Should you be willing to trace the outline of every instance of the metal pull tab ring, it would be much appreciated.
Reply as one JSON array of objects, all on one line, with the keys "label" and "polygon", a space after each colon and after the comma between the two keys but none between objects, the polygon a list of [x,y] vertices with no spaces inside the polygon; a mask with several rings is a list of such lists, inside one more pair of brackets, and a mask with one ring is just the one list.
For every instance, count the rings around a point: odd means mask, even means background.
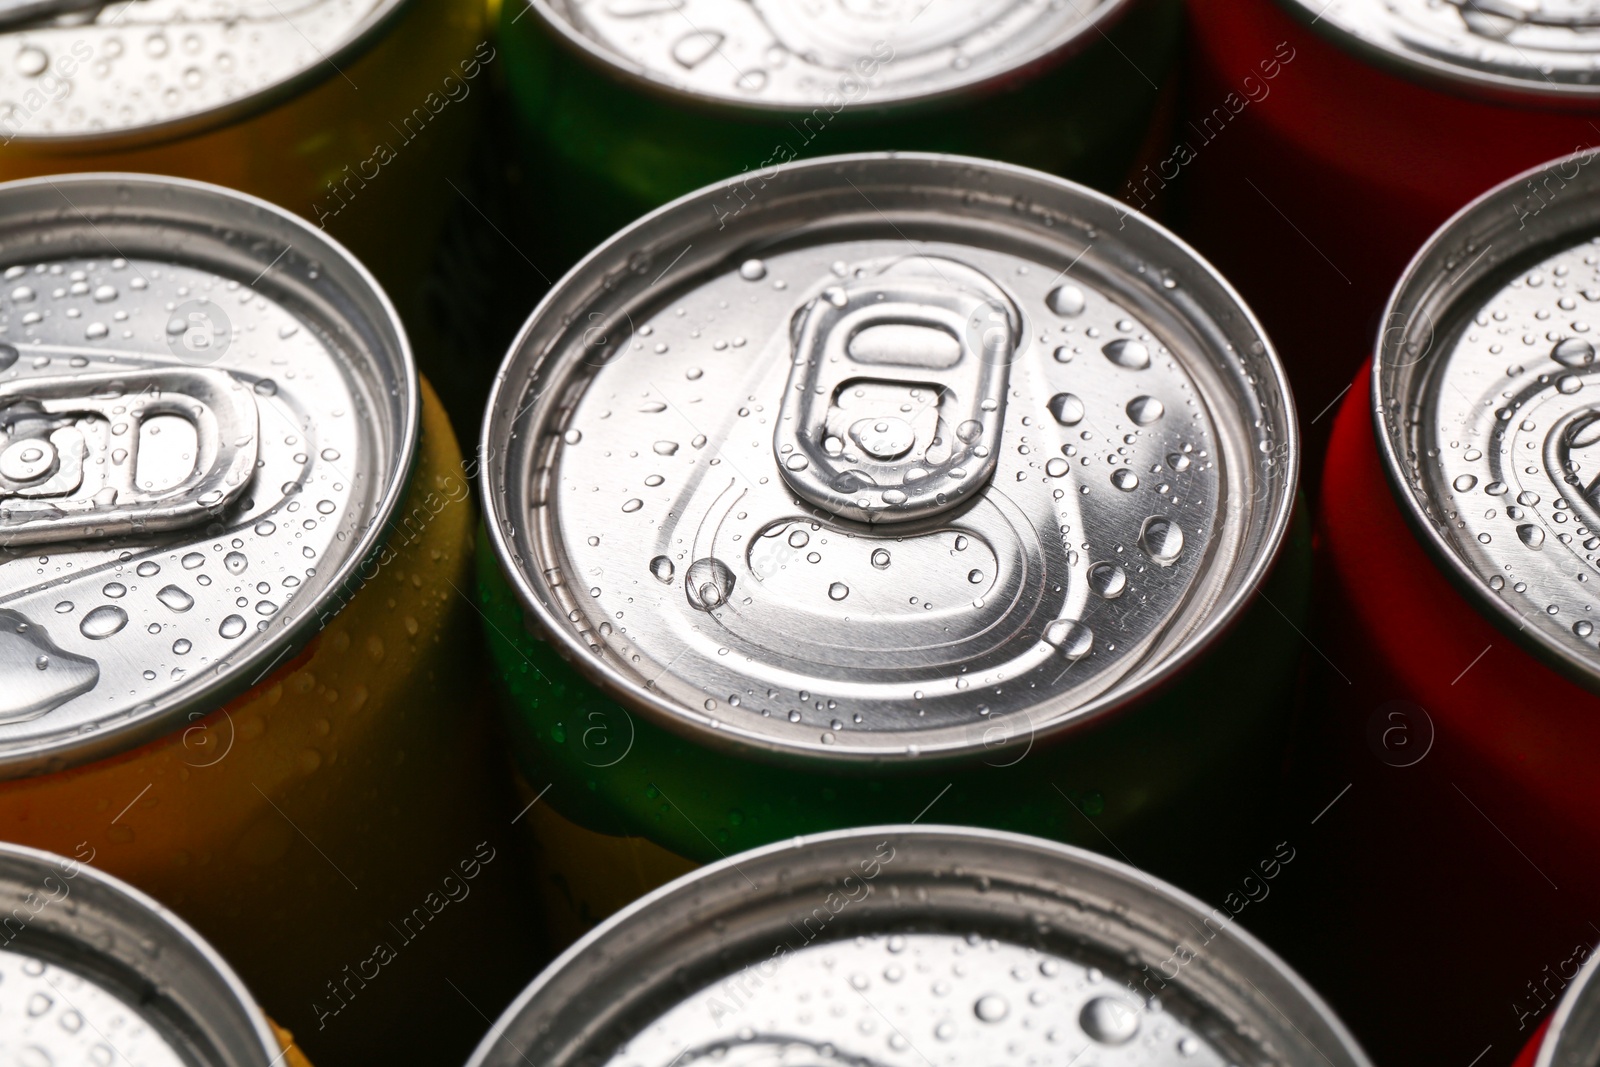
[{"label": "metal pull tab ring", "polygon": [[252,388],[224,371],[193,368],[168,368],[16,380],[0,384],[0,543],[14,545],[154,532],[197,524],[229,504],[248,485],[257,460],[258,414]]},{"label": "metal pull tab ring", "polygon": [[904,522],[946,512],[983,488],[994,472],[1003,423],[1009,367],[1023,336],[1019,310],[998,283],[971,266],[943,257],[916,256],[855,270],[849,281],[830,287],[800,310],[793,324],[794,354],[774,443],[782,474],[796,495],[838,516],[870,522]]}]

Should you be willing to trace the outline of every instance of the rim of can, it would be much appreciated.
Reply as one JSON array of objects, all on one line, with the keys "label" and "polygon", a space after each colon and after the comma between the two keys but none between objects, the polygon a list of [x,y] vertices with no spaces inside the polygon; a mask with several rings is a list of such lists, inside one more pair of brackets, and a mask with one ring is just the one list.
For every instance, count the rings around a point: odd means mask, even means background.
[{"label": "rim of can", "polygon": [[1543,1038],[1533,1067],[1579,1067],[1595,1063],[1595,1054],[1600,1050],[1600,980],[1595,979],[1600,970],[1600,952],[1593,952],[1558,1004]]},{"label": "rim of can", "polygon": [[[1266,489],[1275,494],[1257,533],[1256,549],[1247,566],[1233,576],[1202,626],[1154,670],[1139,674],[1137,684],[1118,684],[1040,728],[1028,717],[1029,729],[1008,734],[1006,741],[965,741],[915,747],[919,764],[1032,745],[1034,739],[1057,735],[1117,713],[1174,680],[1235,623],[1282,553],[1295,507],[1299,479],[1300,439],[1293,399],[1281,361],[1254,315],[1233,287],[1205,258],[1161,225],[1087,186],[1019,166],[951,154],[876,152],[795,161],[783,168],[779,180],[809,179],[844,167],[917,168],[929,186],[952,189],[941,170],[980,170],[1032,193],[1058,196],[1090,219],[1085,225],[1102,233],[1122,226],[1124,259],[1144,265],[1138,254],[1155,248],[1173,257],[1167,265],[1187,272],[1177,289],[1196,318],[1218,311],[1191,295],[1203,289],[1223,306],[1213,320],[1201,323],[1213,331],[1209,339],[1231,351],[1252,347],[1252,357],[1270,380],[1264,386],[1281,405],[1281,464],[1287,475]],[[869,748],[779,741],[672,702],[651,688],[620,678],[604,665],[563,621],[523,566],[507,564],[520,558],[502,504],[513,450],[496,446],[506,432],[541,424],[557,402],[550,394],[565,390],[574,375],[573,360],[562,357],[563,338],[583,308],[568,307],[573,290],[583,288],[585,298],[609,290],[605,280],[626,270],[631,243],[641,245],[737,186],[738,178],[712,184],[648,213],[594,249],[546,292],[513,341],[491,388],[480,438],[487,473],[480,488],[487,534],[501,570],[542,635],[555,643],[563,658],[629,710],[642,710],[657,723],[683,736],[726,751],[865,763],[911,757],[904,745]],[[564,390],[547,387],[523,404],[524,391],[554,361],[551,376]],[[558,319],[537,355],[523,358],[552,316]]]},{"label": "rim of can", "polygon": [[[1537,78],[1512,76],[1465,63],[1465,57],[1443,58],[1418,47],[1406,48],[1406,36],[1389,26],[1370,27],[1366,24],[1395,18],[1388,3],[1380,13],[1374,0],[1356,0],[1369,9],[1366,23],[1338,19],[1339,11],[1329,12],[1340,0],[1272,0],[1289,11],[1303,27],[1377,67],[1435,89],[1442,89],[1493,103],[1580,110],[1592,108],[1600,95],[1600,67],[1577,68],[1596,75],[1594,82],[1556,81],[1541,72]],[[1527,67],[1537,73],[1537,65],[1528,58]],[[1524,59],[1525,53],[1511,46]]]},{"label": "rim of can", "polygon": [[[756,113],[775,117],[802,112],[809,113],[817,104],[767,102],[715,96],[682,87],[654,75],[647,65],[632,61],[582,33],[554,9],[550,0],[521,0],[556,37],[558,43],[595,71],[623,84],[678,104],[716,112],[739,114]],[[1090,32],[1102,36],[1142,0],[1101,0],[1101,6],[1059,39],[1046,38],[1046,43],[1030,50],[1000,70],[935,91],[888,93],[875,97],[867,109],[871,111],[903,110],[941,102],[967,94],[984,94],[1074,58],[1095,41]],[[507,0],[508,7],[520,1]]]},{"label": "rim of can", "polygon": [[90,155],[102,152],[152,146],[202,133],[259,115],[335,77],[347,77],[341,67],[362,57],[399,18],[404,10],[418,5],[421,0],[379,0],[373,11],[350,31],[349,38],[332,51],[321,55],[314,63],[239,98],[172,119],[114,130],[84,130],[52,135],[18,133],[4,139],[4,146],[15,145],[71,155]]},{"label": "rim of can", "polygon": [[[845,867],[827,862],[844,856],[858,860],[874,842],[889,842],[894,853],[879,869],[901,879],[922,879],[950,898],[960,891],[991,903],[987,910],[994,924],[1024,926],[1037,911],[1055,905],[1064,918],[1051,931],[1079,947],[1102,948],[1113,940],[1099,923],[1067,918],[1073,906],[1093,914],[1096,905],[1075,900],[1074,890],[1141,907],[1139,931],[1154,939],[1169,932],[1180,942],[1211,922],[1215,910],[1185,891],[1120,861],[1077,847],[1016,833],[937,824],[891,824],[808,835],[753,849],[696,869],[633,901],[592,930],[556,958],[507,1006],[475,1049],[466,1067],[487,1067],[507,1032],[523,1032],[518,1021],[534,1013],[539,1041],[554,1040],[534,1058],[562,1064],[609,1021],[595,1021],[596,1011],[571,1011],[595,984],[626,974],[626,986],[635,997],[645,988],[651,954],[668,948],[676,954],[663,972],[684,967],[685,949],[697,950],[702,964],[737,941],[736,925],[742,917],[751,925],[770,918],[765,912],[790,905],[804,889],[826,890]],[[1264,1004],[1309,1043],[1308,1030],[1337,1043],[1337,1064],[1370,1067],[1358,1042],[1314,989],[1262,941],[1236,924],[1228,923],[1208,963],[1225,954],[1222,971],[1238,968]],[[892,920],[939,915],[937,907],[919,899],[912,912],[902,890],[881,911]],[[902,848],[923,862],[907,870],[899,855]],[[1215,1012],[1216,1002],[1190,990],[1190,997]],[[703,947],[685,944],[685,930],[709,942]],[[1032,901],[1000,905],[997,901],[1032,893]],[[1117,957],[1136,950],[1122,944],[1111,953]],[[1259,988],[1265,984],[1280,995],[1270,999]],[[1134,927],[1124,911],[1114,921]],[[870,890],[854,906],[877,898]],[[953,899],[945,899],[945,912],[954,912]],[[615,1016],[620,998],[605,1009]],[[708,965],[705,983],[716,982]],[[1288,1003],[1293,1019],[1279,1006]]]},{"label": "rim of can", "polygon": [[[1508,601],[1492,595],[1429,516],[1429,501],[1422,487],[1408,483],[1404,455],[1412,438],[1403,422],[1390,413],[1413,410],[1428,377],[1436,342],[1455,333],[1446,325],[1471,312],[1464,308],[1487,280],[1542,250],[1548,253],[1570,246],[1600,226],[1600,174],[1584,174],[1583,167],[1600,157],[1600,149],[1588,149],[1535,166],[1493,187],[1457,211],[1416,252],[1391,293],[1379,327],[1369,395],[1381,463],[1387,483],[1409,526],[1458,591],[1518,644],[1574,682],[1600,692],[1600,661],[1579,654],[1570,644],[1558,643],[1537,626],[1530,626]],[[1556,197],[1536,212],[1519,216],[1515,210],[1520,190],[1553,171],[1565,187],[1577,183],[1572,195]],[[1574,163],[1576,177],[1564,177],[1558,170]]]},{"label": "rim of can", "polygon": [[[36,926],[51,950],[48,957],[92,982],[126,986],[130,976],[143,984],[129,993],[157,991],[155,998],[182,1013],[189,1034],[204,1036],[210,1046],[206,1067],[274,1067],[285,1055],[269,1022],[241,979],[216,949],[178,915],[136,887],[76,859],[9,842],[0,842],[0,895],[24,902],[48,891],[44,883],[58,876],[72,881],[58,897],[53,892],[22,926],[21,937]],[[50,904],[71,899],[77,903],[71,915],[51,911]],[[99,939],[91,940],[90,924],[98,924]],[[78,868],[72,876],[63,873],[70,865]],[[141,1003],[130,999],[127,1007],[137,1008]]]},{"label": "rim of can", "polygon": [[[316,302],[322,314],[346,316],[340,323],[370,346],[369,355],[388,357],[372,368],[374,379],[384,378],[394,426],[389,468],[376,475],[387,481],[372,516],[321,593],[276,640],[262,642],[223,673],[166,705],[91,732],[0,750],[0,781],[62,770],[124,751],[169,733],[175,726],[221,708],[227,700],[254,687],[322,628],[318,609],[363,585],[356,572],[384,546],[387,526],[409,484],[420,434],[420,380],[400,315],[372,273],[340,243],[299,216],[265,200],[229,188],[185,178],[124,172],[88,172],[0,182],[0,244],[17,231],[44,226],[69,227],[86,220],[96,236],[72,251],[124,255],[99,227],[115,221],[142,226],[158,236],[137,252],[215,272],[222,277],[244,282],[258,266],[252,287],[270,275],[284,288],[274,295]],[[201,229],[226,231],[227,259],[221,247],[199,251],[175,238]],[[296,291],[276,280],[297,264],[313,276],[295,279]],[[50,193],[67,200],[71,214],[37,202]],[[288,246],[273,260],[269,249]]]}]

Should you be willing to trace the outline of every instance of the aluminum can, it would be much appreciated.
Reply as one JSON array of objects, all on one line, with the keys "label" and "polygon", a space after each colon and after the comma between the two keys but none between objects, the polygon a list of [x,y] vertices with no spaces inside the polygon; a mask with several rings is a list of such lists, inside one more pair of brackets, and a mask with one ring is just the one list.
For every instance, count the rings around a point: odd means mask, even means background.
[{"label": "aluminum can", "polygon": [[1585,1067],[1600,1061],[1600,983],[1594,976],[1600,969],[1600,956],[1593,956],[1572,978],[1572,984],[1567,988],[1556,1009],[1518,1056],[1514,1067]]},{"label": "aluminum can", "polygon": [[[504,363],[489,405],[483,444],[489,551],[480,555],[489,638],[510,698],[513,749],[529,785],[564,819],[603,834],[641,837],[696,863],[769,841],[918,811],[1100,847],[1148,840],[1148,860],[1181,872],[1229,856],[1276,779],[1300,637],[1283,620],[1301,613],[1308,584],[1304,541],[1272,572],[1291,527],[1298,456],[1291,400],[1270,346],[1227,284],[1166,231],[1078,184],[1006,165],[957,157],[879,154],[792,163],[733,220],[716,215],[735,182],[705,188],[621,232],[566,277],[533,313]],[[1203,813],[1224,808],[1240,816],[1221,824]]]},{"label": "aluminum can", "polygon": [[[1280,348],[1307,422],[1308,456],[1320,456],[1337,401],[1370,348],[1385,301],[1415,249],[1456,210],[1494,185],[1545,160],[1598,143],[1600,30],[1585,5],[1546,0],[1482,3],[1448,0],[1200,0],[1192,5],[1193,80],[1175,148],[1124,188],[1124,199],[1137,206],[1173,181],[1181,187],[1178,228],[1238,286]],[[1537,211],[1548,190],[1528,187],[1526,210]]]},{"label": "aluminum can", "polygon": [[722,213],[733,213],[797,157],[890,149],[950,152],[1015,162],[1110,189],[1162,140],[1171,115],[1182,18],[1175,0],[1101,0],[1045,6],[1005,1],[930,7],[918,0],[884,3],[700,0],[677,3],[584,4],[560,0],[518,0],[500,9],[500,36],[506,79],[519,121],[530,184],[526,197],[544,253],[571,262],[640,214],[705,185],[744,172],[747,183],[729,186]]},{"label": "aluminum can", "polygon": [[[495,51],[484,40],[489,12],[485,0],[243,0],[219,4],[189,0],[23,0],[0,15],[0,180],[92,170],[169,174],[225,185],[277,203],[323,227],[371,266],[415,330],[427,324],[423,279],[448,211],[457,198],[448,181],[457,179],[477,131]],[[464,372],[462,352],[445,361],[428,345],[424,365],[449,395]],[[480,390],[493,369],[484,367],[476,379]]]},{"label": "aluminum can", "polygon": [[509,1067],[512,1063],[666,1065],[821,1063],[898,1065],[982,1062],[1004,1048],[1007,1060],[1040,1063],[1086,1055],[1095,1061],[1166,1065],[1312,1062],[1347,1067],[1369,1063],[1356,1043],[1310,988],[1228,915],[1136,869],[1092,853],[1025,836],[939,826],[886,826],[817,835],[734,856],[663,887],[612,918],[551,965],[503,1014],[469,1061],[470,1067]]},{"label": "aluminum can", "polygon": [[71,858],[0,842],[0,1009],[6,1021],[0,1036],[0,1052],[12,1063],[134,1063],[159,1067],[196,1064],[206,1067],[310,1067],[290,1035],[273,1025],[222,957],[179,917],[138,890],[87,865],[93,854]]},{"label": "aluminum can", "polygon": [[[92,860],[174,908],[226,953],[271,1011],[325,1062],[357,1054],[464,1053],[476,1011],[438,983],[463,938],[488,927],[517,950],[519,919],[493,834],[508,830],[484,777],[485,724],[458,703],[476,680],[466,588],[474,516],[459,451],[440,408],[418,380],[399,318],[372,276],[341,247],[283,209],[215,186],[139,175],[81,175],[0,185],[0,622],[0,838]],[[519,962],[489,960],[458,977],[463,995],[495,1003],[526,981]],[[401,1010],[424,995],[447,1006],[423,1021]],[[376,943],[400,957],[370,965]]]},{"label": "aluminum can", "polygon": [[[1326,891],[1353,924],[1388,920],[1384,937],[1360,942],[1322,932],[1321,965],[1303,964],[1377,1053],[1399,1061],[1429,1055],[1472,1057],[1492,1043],[1504,1063],[1545,1015],[1593,941],[1586,901],[1600,888],[1600,790],[1586,767],[1600,746],[1594,583],[1598,526],[1591,500],[1595,370],[1588,309],[1597,295],[1596,179],[1571,156],[1518,176],[1462,210],[1420,250],[1392,296],[1370,379],[1360,377],[1335,426],[1319,507],[1323,606],[1315,639],[1325,654],[1326,737],[1306,750],[1329,792],[1349,785],[1351,798],[1328,826],[1339,834]],[[1379,972],[1384,961],[1425,957],[1450,960],[1436,988],[1397,1000],[1403,983]],[[1537,215],[1525,214],[1527,187],[1565,182]],[[1499,916],[1463,945],[1459,925],[1486,909]],[[1396,898],[1431,901],[1395,921]],[[1451,1035],[1442,1047],[1438,1029],[1454,1018]]]}]

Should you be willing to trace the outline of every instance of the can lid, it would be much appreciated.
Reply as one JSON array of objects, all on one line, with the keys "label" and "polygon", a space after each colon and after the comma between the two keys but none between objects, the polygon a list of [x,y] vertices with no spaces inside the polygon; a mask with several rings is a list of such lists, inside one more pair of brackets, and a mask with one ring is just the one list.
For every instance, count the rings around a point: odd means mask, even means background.
[{"label": "can lid", "polygon": [[1600,953],[1592,953],[1577,976],[1568,987],[1551,1018],[1533,1067],[1591,1067],[1600,1061],[1600,977]]},{"label": "can lid", "polygon": [[1536,99],[1547,105],[1568,101],[1578,106],[1591,106],[1600,93],[1600,5],[1593,0],[1281,0],[1317,29],[1380,64],[1471,94],[1501,100]]},{"label": "can lid", "polygon": [[1250,314],[1213,270],[1165,230],[1096,193],[1049,175],[977,160],[925,155],[861,155],[789,164],[756,187],[730,181],[687,196],[620,232],[570,273],[535,311],[514,344],[493,390],[484,438],[491,537],[524,601],[562,651],[624,701],[698,740],[834,759],[976,754],[1081,722],[1140,696],[1179,669],[1238,612],[1274,559],[1291,511],[1299,452],[1283,371]]},{"label": "can lid", "polygon": [[1349,1033],[1304,981],[1229,916],[1127,865],[1078,849],[1019,835],[950,827],[887,826],[816,835],[740,854],[682,877],[614,915],[554,962],[508,1008],[475,1051],[468,1067],[508,1067],[525,1061],[557,1067],[585,1063],[633,1067],[814,1064],[896,1067],[992,1062],[999,1047],[1006,1062],[1140,1063],[1164,1067],[1275,1063],[1358,1067],[1369,1062]]},{"label": "can lid", "polygon": [[1526,172],[1488,192],[1445,224],[1418,253],[1391,298],[1372,381],[1377,433],[1389,478],[1403,509],[1441,565],[1483,611],[1548,661],[1590,689],[1600,691],[1600,455],[1600,373],[1592,327],[1600,283],[1600,169],[1588,151]]},{"label": "can lid", "polygon": [[1023,0],[977,0],[947,5],[918,0],[748,0],[521,0],[568,45],[612,72],[698,103],[712,102],[753,110],[809,111],[821,106],[829,116],[846,106],[881,106],[971,91],[1039,63],[1062,59],[1093,43],[1132,6],[1133,0],[1102,0],[1041,4]]},{"label": "can lid", "polygon": [[[226,697],[262,679],[336,611],[381,538],[408,471],[416,434],[418,384],[399,319],[371,276],[339,246],[283,210],[225,189],[172,179],[125,175],[86,175],[0,184],[0,688],[0,778],[47,771],[124,749],[213,711]],[[199,766],[222,758],[200,737],[190,761]]]},{"label": "can lid", "polygon": [[10,142],[145,141],[219,123],[271,103],[310,82],[347,76],[340,71],[406,0],[226,0],[3,0],[0,4],[0,139]]},{"label": "can lid", "polygon": [[76,860],[0,842],[0,914],[6,915],[4,944],[0,948],[0,1016],[6,1020],[0,1047],[14,1063],[142,1064],[151,1067],[269,1067],[283,1058],[269,1024],[241,982],[219,955],[183,921],[143,893]]}]

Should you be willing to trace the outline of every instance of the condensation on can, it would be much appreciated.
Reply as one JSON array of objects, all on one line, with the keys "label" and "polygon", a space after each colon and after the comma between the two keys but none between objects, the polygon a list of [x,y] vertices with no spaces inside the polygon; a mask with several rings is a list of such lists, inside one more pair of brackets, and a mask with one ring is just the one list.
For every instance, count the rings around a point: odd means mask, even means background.
[{"label": "condensation on can", "polygon": [[796,834],[920,812],[1098,846],[1144,838],[1191,881],[1245,839],[1274,784],[1299,640],[1275,612],[1241,608],[1261,581],[1291,618],[1305,610],[1307,541],[1290,531],[1297,455],[1290,402],[1271,351],[1229,289],[1159,228],[1087,190],[1041,174],[957,157],[881,155],[795,163],[721,231],[708,211],[728,186],[711,187],[619,235],[562,284],[530,320],[503,370],[485,430],[490,551],[478,557],[488,636],[511,699],[513,745],[523,773],[566,820],[603,835],[638,836],[697,862]]}]

